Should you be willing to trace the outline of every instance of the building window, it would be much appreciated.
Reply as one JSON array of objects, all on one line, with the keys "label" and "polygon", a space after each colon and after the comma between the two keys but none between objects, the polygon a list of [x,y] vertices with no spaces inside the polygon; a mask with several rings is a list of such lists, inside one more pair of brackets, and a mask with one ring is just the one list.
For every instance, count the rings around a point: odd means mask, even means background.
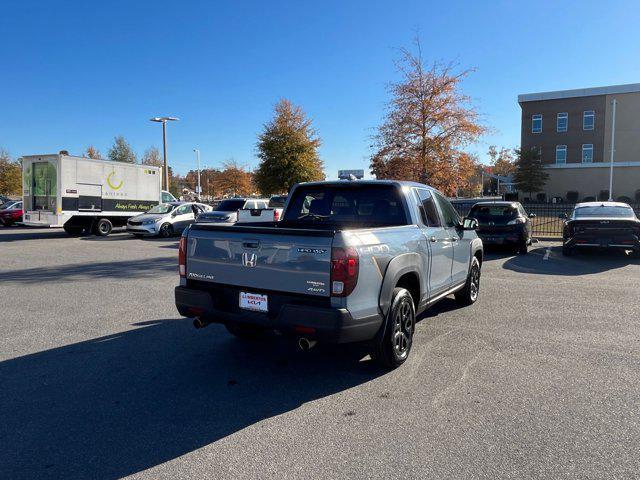
[{"label": "building window", "polygon": [[583,116],[583,130],[594,130],[595,116],[595,112],[592,110],[588,111],[584,111]]},{"label": "building window", "polygon": [[557,132],[567,132],[568,126],[568,113],[558,113],[557,116]]},{"label": "building window", "polygon": [[540,114],[534,114],[536,115],[532,115],[532,133],[541,133],[542,131],[542,115]]},{"label": "building window", "polygon": [[565,145],[557,145],[556,148],[556,164],[566,164],[567,156],[567,146]]},{"label": "building window", "polygon": [[582,147],[582,163],[592,163],[593,161],[593,144],[583,144]]}]

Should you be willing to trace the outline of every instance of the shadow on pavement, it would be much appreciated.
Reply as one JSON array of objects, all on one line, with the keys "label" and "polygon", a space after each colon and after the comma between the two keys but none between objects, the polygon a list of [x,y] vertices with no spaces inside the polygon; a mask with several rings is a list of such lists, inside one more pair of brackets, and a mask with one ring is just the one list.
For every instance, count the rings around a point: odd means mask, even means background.
[{"label": "shadow on pavement", "polygon": [[39,283],[49,281],[72,281],[85,279],[92,280],[103,278],[124,278],[128,279],[135,278],[153,277],[162,272],[172,272],[177,274],[177,258],[164,256],[137,260],[115,261],[110,262],[58,265],[50,267],[23,269],[3,272],[1,280],[6,282]]},{"label": "shadow on pavement", "polygon": [[[621,251],[605,251],[589,250],[577,253],[570,257],[562,256],[562,246],[554,246],[545,248],[539,248],[526,255],[515,256],[509,259],[503,264],[503,268],[521,273],[545,275],[576,276],[599,273],[632,265],[640,265],[640,259]],[[549,254],[548,259],[544,260],[547,250]]]},{"label": "shadow on pavement", "polygon": [[[207,445],[264,419],[288,412],[307,402],[362,384],[385,373],[372,363],[360,361],[361,354],[351,349],[312,350],[304,355],[281,347],[282,339],[248,345],[232,337],[219,325],[211,326],[206,332],[193,330],[190,319],[148,321],[133,330],[20,357],[0,363],[0,409],[2,413],[0,461],[4,478],[116,479],[156,466]],[[211,465],[212,477],[216,477],[216,465]],[[338,410],[334,414],[339,417],[345,413]]]},{"label": "shadow on pavement", "polygon": [[13,226],[9,227],[0,227],[0,243],[25,240],[40,240],[47,239],[68,238],[68,235],[60,228],[46,230],[40,229],[42,228],[33,229],[29,227]]}]

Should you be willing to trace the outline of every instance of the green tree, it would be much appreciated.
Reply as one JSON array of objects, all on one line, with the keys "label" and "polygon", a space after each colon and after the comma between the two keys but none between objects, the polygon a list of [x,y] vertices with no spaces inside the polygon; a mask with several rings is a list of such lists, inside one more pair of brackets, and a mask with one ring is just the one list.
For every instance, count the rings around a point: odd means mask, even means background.
[{"label": "green tree", "polygon": [[287,192],[292,185],[301,182],[323,180],[325,176],[323,170],[323,163],[318,156],[318,148],[321,142],[312,126],[310,121],[299,106],[295,106],[288,99],[282,99],[275,106],[274,118],[264,126],[264,132],[259,136],[257,147],[260,163],[254,174],[254,181],[259,191],[266,195],[274,193]]},{"label": "green tree", "polygon": [[0,148],[0,194],[11,196],[19,196],[22,192],[22,171],[21,162],[13,160],[6,149]]},{"label": "green tree", "polygon": [[129,163],[137,163],[137,157],[134,151],[124,137],[120,135],[114,138],[114,142],[113,146],[109,149],[108,156],[109,160]]},{"label": "green tree", "polygon": [[515,165],[514,182],[521,191],[529,193],[530,199],[534,192],[538,192],[542,190],[549,176],[545,169],[539,153],[536,149],[517,149],[516,152],[517,157]]}]

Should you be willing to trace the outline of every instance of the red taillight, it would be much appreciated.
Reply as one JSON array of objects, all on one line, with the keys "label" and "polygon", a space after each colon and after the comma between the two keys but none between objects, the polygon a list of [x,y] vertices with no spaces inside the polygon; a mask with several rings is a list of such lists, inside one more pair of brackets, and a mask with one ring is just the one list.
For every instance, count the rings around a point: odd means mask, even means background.
[{"label": "red taillight", "polygon": [[187,237],[181,237],[179,243],[179,252],[178,259],[179,269],[179,273],[181,277],[186,277],[186,255]]},{"label": "red taillight", "polygon": [[344,248],[337,247],[332,248],[331,265],[331,295],[337,297],[346,297],[353,291],[357,283],[359,270],[359,259],[357,251],[352,247]]},{"label": "red taillight", "polygon": [[274,213],[274,219],[275,221],[279,221],[280,214],[278,210],[275,210]]}]

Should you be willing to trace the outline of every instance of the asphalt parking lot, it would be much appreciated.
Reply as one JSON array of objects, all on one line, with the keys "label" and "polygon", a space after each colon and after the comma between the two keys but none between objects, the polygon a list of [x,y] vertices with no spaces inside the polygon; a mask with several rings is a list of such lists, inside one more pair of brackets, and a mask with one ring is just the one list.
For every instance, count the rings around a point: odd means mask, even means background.
[{"label": "asphalt parking lot", "polygon": [[279,340],[253,345],[234,339],[218,324],[196,331],[189,320],[178,317],[172,300],[176,277],[177,239],[134,239],[123,233],[105,237],[68,238],[61,230],[0,229],[1,348],[0,353],[0,466],[2,478],[114,479],[129,476],[140,478],[635,478],[640,470],[638,447],[640,439],[640,260],[617,254],[592,254],[563,258],[558,244],[539,242],[526,257],[499,250],[489,253],[484,264],[480,299],[474,306],[460,310],[452,299],[445,300],[422,317],[410,361],[392,373],[381,370],[355,350],[319,347],[303,355]]}]

